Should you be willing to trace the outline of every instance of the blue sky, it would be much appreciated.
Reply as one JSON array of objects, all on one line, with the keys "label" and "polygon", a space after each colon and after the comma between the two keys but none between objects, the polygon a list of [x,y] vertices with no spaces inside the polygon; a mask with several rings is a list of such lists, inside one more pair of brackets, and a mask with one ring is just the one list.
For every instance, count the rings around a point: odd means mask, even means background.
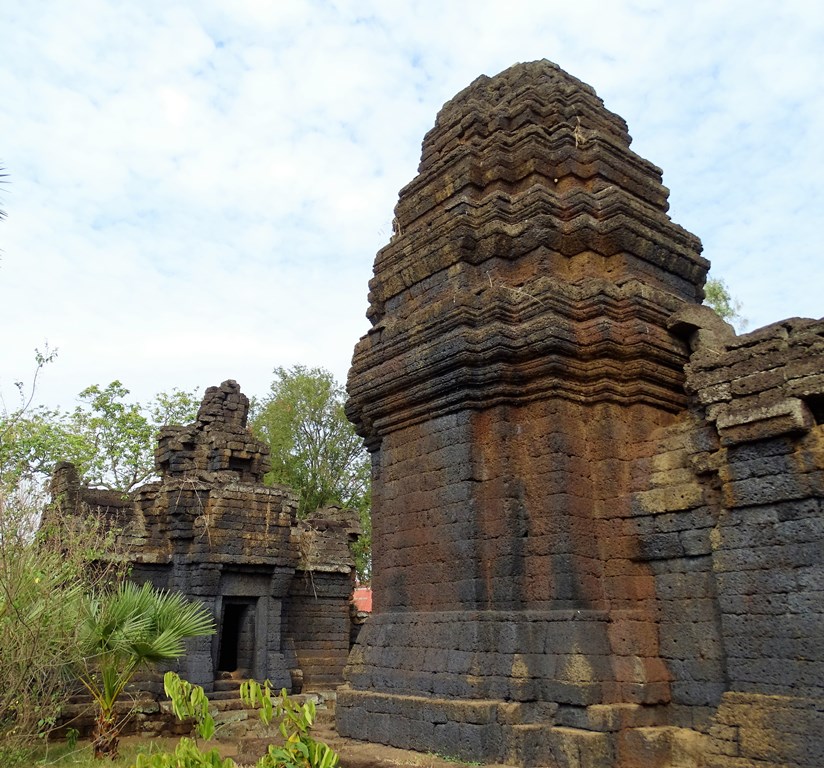
[{"label": "blue sky", "polygon": [[344,381],[355,342],[366,330],[367,287],[375,252],[388,241],[398,190],[415,176],[421,141],[442,104],[482,73],[492,75],[518,61],[548,58],[595,88],[607,107],[627,120],[636,152],[663,168],[674,220],[703,239],[705,255],[742,303],[750,329],[790,316],[824,316],[824,265],[818,225],[824,205],[824,4],[817,2],[660,1],[438,1],[158,0],[3,0],[0,4],[0,160],[10,178],[0,194],[8,219],[0,223],[0,393],[14,406],[14,381],[31,379],[34,347],[57,347],[60,355],[41,375],[37,401],[69,408],[82,388],[119,379],[141,400],[173,387],[194,390],[234,377],[249,395],[265,393],[276,365],[322,365]]}]

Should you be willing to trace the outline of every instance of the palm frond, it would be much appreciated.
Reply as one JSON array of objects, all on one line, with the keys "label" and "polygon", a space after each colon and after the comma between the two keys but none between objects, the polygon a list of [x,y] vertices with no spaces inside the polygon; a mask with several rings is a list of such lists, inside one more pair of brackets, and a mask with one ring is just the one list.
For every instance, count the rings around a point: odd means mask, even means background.
[{"label": "palm frond", "polygon": [[113,702],[141,664],[160,662],[177,658],[185,653],[184,639],[213,633],[215,628],[211,615],[203,604],[189,601],[182,595],[155,589],[151,584],[137,585],[127,581],[112,592],[90,595],[85,600],[78,628],[78,639],[86,662],[81,676],[87,688],[103,685],[99,695],[91,691],[98,701]]}]

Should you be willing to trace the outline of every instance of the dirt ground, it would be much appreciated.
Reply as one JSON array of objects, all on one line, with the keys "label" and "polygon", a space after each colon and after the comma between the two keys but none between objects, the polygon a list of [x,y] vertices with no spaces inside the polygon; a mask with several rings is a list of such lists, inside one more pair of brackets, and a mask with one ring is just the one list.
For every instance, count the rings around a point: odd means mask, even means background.
[{"label": "dirt ground", "polygon": [[[410,766],[418,768],[467,768],[467,762],[447,759],[433,753],[423,753],[350,739],[338,736],[331,723],[319,722],[313,732],[315,738],[328,744],[340,754],[340,768],[397,768],[401,766]],[[217,747],[222,757],[231,757],[241,766],[254,766],[257,760],[265,751],[272,739],[247,737],[218,739],[202,746]],[[146,735],[124,736],[121,740],[122,745],[146,743]],[[178,739],[158,738],[158,748],[173,750]],[[489,768],[508,768],[505,766],[493,766]]]},{"label": "dirt ground", "polygon": [[[465,768],[469,765],[465,762],[430,753],[423,753],[341,737],[336,733],[332,720],[320,717],[312,733],[313,737],[330,745],[340,756],[340,768],[395,768],[401,766],[413,766],[419,768]],[[240,742],[234,759],[241,764],[253,765],[257,758],[265,752],[268,742],[264,739],[245,739]],[[489,768],[506,768],[504,765]]]}]

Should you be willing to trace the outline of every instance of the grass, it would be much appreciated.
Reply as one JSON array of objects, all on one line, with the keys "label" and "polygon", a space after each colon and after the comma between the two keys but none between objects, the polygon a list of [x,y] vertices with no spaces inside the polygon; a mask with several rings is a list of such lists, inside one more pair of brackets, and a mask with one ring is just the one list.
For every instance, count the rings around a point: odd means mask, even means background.
[{"label": "grass", "polygon": [[[64,742],[46,744],[28,757],[20,756],[17,760],[11,756],[0,755],[0,763],[17,768],[97,768],[128,768],[133,765],[138,754],[150,754],[164,750],[173,751],[179,741],[178,737],[138,737],[130,736],[121,738],[120,757],[116,761],[104,760],[95,760],[90,741],[80,741],[73,748]],[[210,742],[209,746],[217,746],[220,750],[221,744],[217,742]]]},{"label": "grass", "polygon": [[427,754],[445,761],[447,762],[470,766],[482,766],[481,762],[462,759],[462,758],[449,755],[438,752],[429,752]]}]

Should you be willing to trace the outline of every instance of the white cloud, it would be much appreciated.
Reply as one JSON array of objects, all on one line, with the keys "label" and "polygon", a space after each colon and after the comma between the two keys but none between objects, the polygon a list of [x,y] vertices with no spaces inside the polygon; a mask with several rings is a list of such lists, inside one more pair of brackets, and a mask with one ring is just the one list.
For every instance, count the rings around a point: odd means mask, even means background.
[{"label": "white cloud", "polygon": [[66,405],[81,387],[118,378],[144,399],[160,389],[206,387],[232,375],[251,394],[265,390],[275,364],[327,365],[342,380],[358,336],[364,332],[367,285],[375,252],[387,241],[397,191],[414,177],[422,139],[442,104],[481,73],[494,74],[514,62],[547,57],[596,88],[608,107],[627,119],[637,152],[663,168],[674,220],[702,237],[706,254],[742,301],[754,327],[793,314],[820,315],[824,276],[816,224],[822,207],[824,97],[817,84],[824,59],[824,6],[809,2],[588,2],[438,3],[432,0],[234,2],[149,0],[139,4],[84,0],[73,3],[10,1],[0,8],[5,43],[0,69],[0,157],[13,181],[1,195],[10,218],[0,225],[0,321],[5,331],[0,354],[0,390],[30,371],[31,349],[47,338],[61,347],[60,357],[43,379],[42,400]]}]

